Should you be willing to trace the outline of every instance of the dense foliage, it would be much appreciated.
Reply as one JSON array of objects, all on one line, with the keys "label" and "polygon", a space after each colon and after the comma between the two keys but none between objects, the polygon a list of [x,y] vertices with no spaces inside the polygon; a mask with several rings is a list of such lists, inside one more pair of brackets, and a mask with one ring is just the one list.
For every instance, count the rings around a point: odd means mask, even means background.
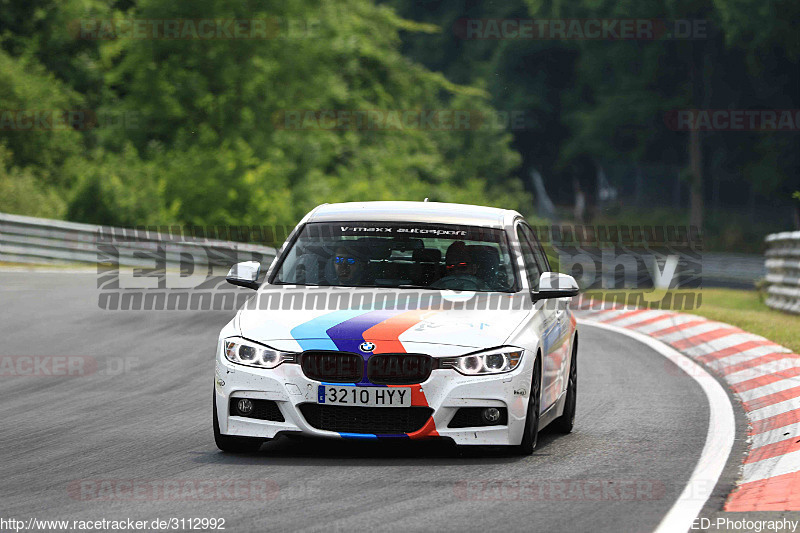
[{"label": "dense foliage", "polygon": [[[189,3],[152,0],[0,0],[0,128],[0,211],[119,225],[155,223],[242,224],[291,224],[317,203],[369,199],[431,199],[507,206],[531,214],[530,171],[538,170],[558,205],[572,205],[576,188],[586,192],[590,205],[601,203],[596,180],[602,174],[640,209],[654,204],[686,210],[690,195],[701,217],[703,208],[761,204],[792,206],[791,193],[800,187],[800,132],[705,132],[696,136],[669,128],[668,115],[678,109],[800,109],[800,41],[793,25],[800,5],[793,1],[685,0],[609,1],[511,0],[504,2],[409,0],[268,0],[197,0]],[[462,19],[544,19],[629,18],[707,20],[707,34],[698,39],[612,40],[464,39],[455,28]],[[105,38],[87,38],[82,29],[101,20],[268,20],[269,38],[234,39]],[[286,112],[367,112],[376,111],[466,112],[485,119],[480,126],[454,130],[434,127],[368,128],[284,127]],[[9,125],[8,117],[23,110],[87,110],[94,119],[88,127],[27,129]],[[522,126],[496,119],[499,112],[523,114]]]},{"label": "dense foliage", "polygon": [[[360,110],[465,110],[492,115],[486,92],[474,87],[456,85],[401,55],[399,31],[432,31],[429,27],[400,19],[392,9],[365,0],[280,2],[209,0],[176,3],[147,0],[116,2],[100,0],[41,0],[2,6],[3,49],[0,53],[0,109],[95,109],[98,124],[81,130],[38,131],[0,130],[0,210],[118,225],[173,222],[207,224],[291,224],[313,206],[323,202],[377,199],[430,199],[505,205],[529,211],[530,199],[513,174],[520,157],[510,148],[511,136],[500,126],[453,131],[440,128],[284,128],[279,117],[287,112],[309,110],[355,111]],[[95,20],[198,20],[269,20],[269,39],[76,39],[76,31]]]},{"label": "dense foliage", "polygon": [[[599,204],[597,178],[602,172],[625,198],[626,204],[643,208],[655,205],[687,208],[691,190],[703,208],[749,207],[752,216],[760,205],[784,217],[777,223],[790,227],[791,193],[800,186],[800,123],[787,131],[704,131],[697,135],[697,168],[691,169],[691,134],[669,127],[676,109],[795,110],[800,109],[800,34],[796,30],[800,4],[791,0],[750,1],[746,0],[577,0],[511,0],[504,2],[385,0],[403,16],[444,28],[440,34],[404,34],[404,49],[410,57],[462,84],[485,84],[497,108],[523,110],[531,119],[524,130],[514,132],[514,145],[524,160],[517,174],[524,179],[532,168],[541,172],[556,203],[571,204],[576,186],[589,196],[591,203]],[[623,39],[515,38],[466,39],[455,30],[463,19],[483,21],[501,19],[567,20],[649,20],[700,25],[688,38]]]}]

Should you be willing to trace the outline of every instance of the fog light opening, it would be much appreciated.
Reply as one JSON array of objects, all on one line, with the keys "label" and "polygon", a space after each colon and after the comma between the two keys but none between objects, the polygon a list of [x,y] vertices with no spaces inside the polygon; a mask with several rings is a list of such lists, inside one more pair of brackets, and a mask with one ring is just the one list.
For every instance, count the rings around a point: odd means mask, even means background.
[{"label": "fog light opening", "polygon": [[500,419],[501,413],[499,409],[494,407],[490,407],[482,409],[482,417],[487,423],[492,424],[496,424]]},{"label": "fog light opening", "polygon": [[253,410],[253,404],[251,400],[247,399],[239,399],[237,403],[237,410],[240,414],[245,415],[249,415]]}]

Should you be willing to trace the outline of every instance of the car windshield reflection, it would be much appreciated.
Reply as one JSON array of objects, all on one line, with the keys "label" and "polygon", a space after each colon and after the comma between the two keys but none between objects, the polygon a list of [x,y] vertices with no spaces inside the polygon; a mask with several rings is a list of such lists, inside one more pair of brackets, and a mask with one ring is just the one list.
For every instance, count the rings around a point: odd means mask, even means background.
[{"label": "car windshield reflection", "polygon": [[492,292],[515,292],[517,284],[506,234],[502,229],[472,226],[448,225],[433,225],[414,223],[347,223],[308,223],[302,230],[292,245],[285,253],[272,283],[281,284],[346,287],[373,287]]}]

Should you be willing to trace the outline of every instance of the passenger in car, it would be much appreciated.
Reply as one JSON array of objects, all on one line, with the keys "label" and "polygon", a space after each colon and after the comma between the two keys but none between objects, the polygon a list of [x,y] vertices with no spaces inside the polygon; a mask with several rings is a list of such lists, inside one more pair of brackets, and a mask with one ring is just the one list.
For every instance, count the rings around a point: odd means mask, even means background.
[{"label": "passenger in car", "polygon": [[476,276],[482,281],[487,284],[490,288],[504,290],[508,289],[509,284],[505,271],[500,265],[500,260],[498,250],[496,247],[485,245],[470,245],[465,247],[476,266]]},{"label": "passenger in car", "polygon": [[477,277],[478,266],[469,251],[464,241],[456,241],[448,247],[445,256],[445,273],[443,277],[430,285],[430,287],[460,290],[486,290],[487,286],[485,282]]},{"label": "passenger in car", "polygon": [[448,247],[445,258],[445,276],[469,276],[476,277],[477,266],[470,255],[464,242],[462,241],[456,241]]}]

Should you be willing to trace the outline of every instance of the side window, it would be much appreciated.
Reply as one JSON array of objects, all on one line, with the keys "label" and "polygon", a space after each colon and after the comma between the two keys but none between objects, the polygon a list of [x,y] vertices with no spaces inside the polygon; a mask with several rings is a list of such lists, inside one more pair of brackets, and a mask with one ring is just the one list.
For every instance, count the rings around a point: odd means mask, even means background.
[{"label": "side window", "polygon": [[529,226],[521,225],[522,230],[532,250],[537,263],[542,271],[545,272],[550,271],[549,262],[540,243]]},{"label": "side window", "polygon": [[539,280],[541,275],[541,271],[537,264],[534,252],[528,240],[523,234],[521,225],[518,225],[516,233],[523,256],[526,274],[531,290],[538,290],[539,286]]}]

